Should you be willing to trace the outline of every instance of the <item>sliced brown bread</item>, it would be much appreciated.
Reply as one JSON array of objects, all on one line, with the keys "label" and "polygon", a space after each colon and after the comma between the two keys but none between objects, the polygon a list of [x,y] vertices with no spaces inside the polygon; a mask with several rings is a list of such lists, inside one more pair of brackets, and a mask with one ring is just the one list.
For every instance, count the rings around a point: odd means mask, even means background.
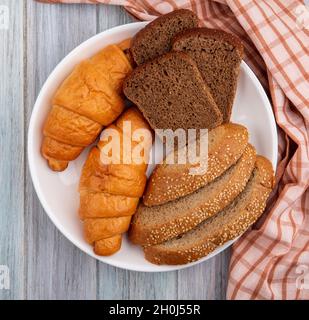
[{"label": "sliced brown bread", "polygon": [[240,64],[243,57],[243,46],[240,39],[236,36],[220,30],[204,28],[194,28],[196,29],[184,31],[184,32],[175,36],[173,40],[173,50],[185,52],[191,56],[197,64],[200,71],[205,81],[210,89],[212,95],[220,110],[223,115],[223,122],[229,122],[236,90]]},{"label": "sliced brown bread", "polygon": [[243,153],[248,143],[248,131],[244,126],[236,124],[231,123],[220,126],[210,131],[208,137],[208,163],[207,172],[203,175],[190,175],[190,169],[194,166],[190,164],[167,164],[165,160],[162,164],[158,164],[149,178],[143,201],[146,206],[153,206],[163,204],[189,194],[212,181],[221,175],[238,160]]},{"label": "sliced brown bread", "polygon": [[170,129],[175,130],[179,128],[187,129],[192,128],[198,129],[203,128],[213,128],[219,125],[222,121],[222,116],[201,76],[199,71],[194,61],[187,55],[183,53],[168,53],[138,67],[128,76],[124,83],[124,92],[128,99],[132,101],[141,111],[153,129]]},{"label": "sliced brown bread", "polygon": [[249,179],[254,168],[256,156],[254,147],[249,144],[241,157],[236,164],[229,168],[226,172],[211,183],[204,187],[199,189],[193,193],[179,199],[159,206],[149,207],[140,204],[138,209],[133,218],[129,234],[129,238],[133,243],[145,246],[157,244],[176,237],[192,229],[206,219],[212,216],[222,210],[234,200],[244,189]]},{"label": "sliced brown bread", "polygon": [[255,168],[249,181],[244,191],[225,209],[216,215],[206,220],[195,228],[179,237],[154,246],[145,247],[144,250],[146,259],[155,264],[185,264],[200,259],[228,241],[237,237],[247,230],[258,218],[263,212],[265,208],[267,199],[273,187],[274,181],[274,177],[271,163],[263,157],[258,156],[256,161]]},{"label": "sliced brown bread", "polygon": [[158,56],[170,51],[172,38],[178,33],[184,30],[198,27],[199,19],[192,11],[184,9],[180,9],[159,17],[149,24],[135,35],[132,41],[131,50],[132,55],[137,65],[139,65]]}]

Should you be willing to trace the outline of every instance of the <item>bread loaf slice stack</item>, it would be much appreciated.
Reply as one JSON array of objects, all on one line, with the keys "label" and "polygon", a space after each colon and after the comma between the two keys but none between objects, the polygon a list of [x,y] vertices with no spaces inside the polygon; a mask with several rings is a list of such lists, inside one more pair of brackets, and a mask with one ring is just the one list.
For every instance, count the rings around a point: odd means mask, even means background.
[{"label": "bread loaf slice stack", "polygon": [[[173,65],[172,61],[167,68],[161,65],[167,59],[160,59],[169,52],[182,52],[194,63],[203,79],[206,90],[213,100],[207,99],[211,109],[215,110],[213,117],[207,116],[208,121],[205,128],[213,128],[219,124],[218,113],[219,109],[221,120],[225,123],[229,122],[235,97],[240,66],[244,54],[244,50],[241,40],[236,36],[221,30],[198,27],[199,21],[196,15],[188,10],[177,10],[158,18],[139,31],[133,39],[130,52],[137,66],[145,65],[142,72],[136,72],[125,88],[125,95],[139,107],[153,128],[173,128],[167,126],[172,124],[175,117],[175,125],[185,125],[189,114],[197,125],[190,128],[200,128],[200,119],[204,114],[190,107],[185,113],[181,107],[183,100],[187,106],[189,97],[189,104],[193,102],[200,105],[200,110],[206,106],[200,103],[200,99],[195,100],[197,96],[197,90],[192,88],[191,82],[186,79],[191,78],[196,81],[195,77],[190,76],[190,72],[185,72],[185,65],[180,63],[184,74],[172,73]],[[183,80],[189,83],[188,88],[180,88]],[[184,117],[184,122],[177,121],[178,117]],[[163,117],[172,117],[167,123]],[[183,90],[177,90],[175,96],[174,88]],[[179,64],[176,58],[175,64]],[[213,126],[209,123],[213,120]],[[157,110],[158,114],[154,114]]]},{"label": "bread loaf slice stack", "polygon": [[206,220],[190,231],[177,238],[162,243],[157,245],[145,247],[144,250],[146,259],[155,264],[183,264],[195,261],[203,257],[228,241],[237,237],[247,230],[258,218],[263,212],[265,208],[267,199],[273,187],[274,181],[273,172],[271,164],[265,157],[258,156],[255,164],[255,168],[249,181],[244,191],[225,209],[216,215]]},{"label": "bread loaf slice stack", "polygon": [[133,218],[130,235],[130,239],[133,243],[145,246],[154,245],[173,238],[182,234],[190,230],[206,219],[214,215],[223,209],[243,191],[250,177],[254,167],[255,161],[255,150],[253,146],[249,144],[240,159],[221,176],[210,183],[189,195],[159,206],[147,207],[141,204]]},{"label": "bread loaf slice stack", "polygon": [[219,246],[243,233],[262,213],[266,205],[267,198],[273,186],[273,171],[270,162],[261,156],[256,156],[255,148],[248,142],[248,133],[246,128],[238,124],[228,123],[211,130],[208,137],[209,141],[209,161],[206,175],[190,175],[189,169],[192,165],[167,164],[166,160],[156,167],[149,179],[147,189],[144,195],[144,203],[139,205],[130,227],[129,238],[134,244],[138,244],[144,246],[145,256],[150,262],[158,264],[180,264],[192,262],[206,255]]}]

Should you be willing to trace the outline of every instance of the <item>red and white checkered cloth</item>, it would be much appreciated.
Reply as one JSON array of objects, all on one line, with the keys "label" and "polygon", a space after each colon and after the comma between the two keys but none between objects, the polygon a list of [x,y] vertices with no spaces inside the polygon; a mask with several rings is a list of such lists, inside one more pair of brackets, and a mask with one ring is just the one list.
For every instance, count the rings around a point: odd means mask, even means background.
[{"label": "red and white checkered cloth", "polygon": [[276,179],[276,188],[270,199],[267,211],[253,229],[249,231],[234,245],[230,265],[230,275],[227,295],[228,299],[309,299],[309,139],[308,134],[309,128],[309,10],[301,0],[269,0],[265,1],[255,0],[141,0],[137,1],[127,0],[42,0],[42,2],[99,3],[122,5],[134,16],[142,20],[150,20],[178,8],[186,8],[195,11],[206,27],[222,29],[236,34],[243,40],[245,48],[245,59],[269,93],[279,131],[279,155]]}]

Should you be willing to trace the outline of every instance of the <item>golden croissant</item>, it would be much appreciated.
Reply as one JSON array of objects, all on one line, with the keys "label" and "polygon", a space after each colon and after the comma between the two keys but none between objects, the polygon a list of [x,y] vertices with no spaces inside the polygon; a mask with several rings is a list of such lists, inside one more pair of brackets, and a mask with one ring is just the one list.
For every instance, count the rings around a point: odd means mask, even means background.
[{"label": "golden croissant", "polygon": [[47,159],[49,167],[53,170],[57,171],[61,171],[65,170],[69,162],[77,158],[84,148],[88,146],[94,142],[104,127],[110,124],[121,114],[125,107],[125,103],[122,97],[122,83],[127,74],[131,72],[132,67],[127,57],[123,51],[124,46],[122,43],[121,48],[116,45],[110,45],[91,58],[80,63],[58,89],[52,101],[52,108],[45,123],[43,132],[44,136],[41,150],[43,157]]},{"label": "golden croissant", "polygon": [[[84,224],[84,232],[86,241],[94,246],[95,253],[99,255],[109,255],[114,253],[121,248],[122,234],[128,230],[132,216],[135,212],[140,198],[144,191],[146,183],[146,172],[149,153],[152,143],[152,135],[148,124],[139,111],[135,108],[129,108],[119,117],[115,123],[111,125],[102,132],[101,139],[97,145],[91,149],[83,168],[79,186],[80,198],[80,205],[79,214]],[[147,134],[141,139],[143,144],[141,150],[142,158],[137,162],[132,152],[131,163],[125,160],[123,149],[126,139],[129,139],[131,146],[131,152],[139,143],[134,136],[135,129],[144,129]],[[102,140],[105,133],[112,129],[119,135],[119,152],[113,150],[112,154],[103,149],[111,142]],[[109,163],[102,162],[102,154],[109,155]],[[130,133],[124,129],[124,124],[130,123],[131,129]]]}]

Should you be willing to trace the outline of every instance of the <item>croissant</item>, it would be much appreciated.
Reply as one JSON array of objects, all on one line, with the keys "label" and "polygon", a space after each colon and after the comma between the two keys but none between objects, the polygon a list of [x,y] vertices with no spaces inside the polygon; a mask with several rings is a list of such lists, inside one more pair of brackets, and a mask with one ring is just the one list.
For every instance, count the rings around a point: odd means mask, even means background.
[{"label": "croissant", "polygon": [[[122,234],[128,230],[132,216],[135,212],[140,198],[143,194],[146,183],[146,172],[149,153],[152,143],[152,135],[149,125],[136,108],[128,108],[119,118],[115,123],[111,125],[102,132],[101,139],[96,146],[92,148],[83,167],[79,185],[80,203],[79,216],[83,221],[85,238],[87,242],[94,246],[94,252],[99,255],[111,255],[120,249],[122,240]],[[142,137],[141,161],[137,162],[132,152],[131,164],[124,155],[123,148],[126,141],[131,141],[131,151],[140,143],[134,135],[135,129],[145,129],[147,134]],[[109,129],[112,129],[119,134],[119,152],[112,150],[112,154],[104,149],[112,142],[104,138]],[[124,129],[124,123],[132,124],[130,133]],[[109,156],[110,163],[102,163],[102,156]]]},{"label": "croissant", "polygon": [[[123,80],[132,69],[132,67],[125,53],[116,45],[110,45],[91,58],[80,63],[58,89],[52,101],[52,108],[48,116],[43,129],[44,138],[42,143],[41,152],[43,157],[47,159],[49,167],[55,171],[61,171],[65,170],[69,162],[77,158],[84,148],[93,143],[104,127],[110,124],[121,114],[125,107],[125,103],[122,97],[122,84]],[[124,48],[124,43],[120,45]]]}]

